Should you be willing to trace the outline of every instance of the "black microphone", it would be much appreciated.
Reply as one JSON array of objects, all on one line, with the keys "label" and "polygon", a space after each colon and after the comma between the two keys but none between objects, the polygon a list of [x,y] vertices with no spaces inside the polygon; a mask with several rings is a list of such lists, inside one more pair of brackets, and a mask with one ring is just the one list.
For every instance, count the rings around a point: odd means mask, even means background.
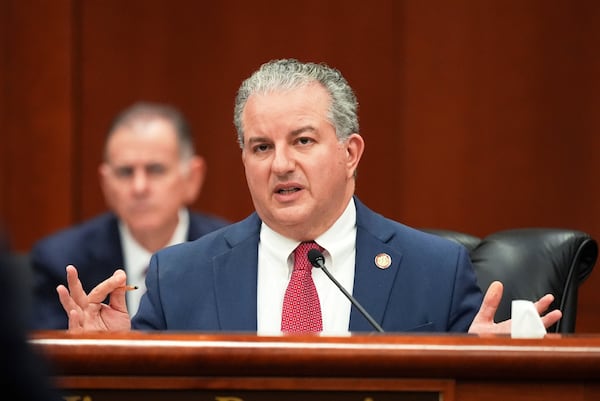
[{"label": "black microphone", "polygon": [[317,249],[313,249],[309,250],[309,251],[307,256],[309,260],[313,267],[320,268],[350,301],[361,313],[375,329],[379,332],[385,332],[382,328],[362,306],[358,302],[352,295],[348,293],[346,289],[335,279],[325,266],[325,259],[322,253]]}]

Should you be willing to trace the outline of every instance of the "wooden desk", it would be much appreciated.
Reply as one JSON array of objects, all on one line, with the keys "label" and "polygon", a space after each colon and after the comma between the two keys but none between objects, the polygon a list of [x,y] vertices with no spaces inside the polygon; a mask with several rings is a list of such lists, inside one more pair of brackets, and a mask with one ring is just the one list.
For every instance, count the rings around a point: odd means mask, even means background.
[{"label": "wooden desk", "polygon": [[64,390],[65,399],[70,401],[133,400],[215,400],[219,401],[290,400],[349,400],[372,401],[399,400],[489,401],[498,400],[600,400],[600,336],[547,337],[539,340],[514,340],[507,337],[479,337],[466,335],[406,336],[380,334],[333,337],[302,336],[266,337],[247,334],[124,333],[73,335],[63,332],[36,332],[30,342],[49,358],[57,373],[57,385]]}]

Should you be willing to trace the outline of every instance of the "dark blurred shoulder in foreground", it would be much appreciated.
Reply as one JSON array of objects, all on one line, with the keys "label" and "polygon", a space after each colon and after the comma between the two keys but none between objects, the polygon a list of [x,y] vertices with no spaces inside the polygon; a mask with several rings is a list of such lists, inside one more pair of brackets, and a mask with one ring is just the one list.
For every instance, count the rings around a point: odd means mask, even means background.
[{"label": "dark blurred shoulder in foreground", "polygon": [[0,226],[0,320],[2,324],[0,331],[0,387],[5,394],[12,394],[11,399],[36,401],[45,400],[62,400],[51,384],[50,375],[50,367],[41,355],[36,354],[27,341],[28,335],[26,328],[27,317],[29,313],[27,304],[22,303],[22,299],[27,299],[27,294],[22,294],[23,290],[27,291],[27,287],[21,282],[22,276],[15,258],[11,251],[8,237],[5,230]]}]

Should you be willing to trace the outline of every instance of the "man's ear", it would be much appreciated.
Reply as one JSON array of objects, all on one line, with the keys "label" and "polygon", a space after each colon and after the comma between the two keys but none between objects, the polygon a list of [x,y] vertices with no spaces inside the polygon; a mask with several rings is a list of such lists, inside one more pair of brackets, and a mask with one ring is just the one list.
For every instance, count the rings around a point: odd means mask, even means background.
[{"label": "man's ear", "polygon": [[197,199],[201,192],[206,176],[207,167],[205,159],[195,154],[188,163],[188,170],[186,176],[184,177],[185,185],[185,201],[187,205],[192,204]]},{"label": "man's ear", "polygon": [[348,176],[351,177],[355,176],[357,168],[365,148],[365,143],[362,137],[358,134],[355,133],[350,135],[346,141],[346,151],[347,157],[346,162],[347,166]]},{"label": "man's ear", "polygon": [[109,199],[110,195],[108,192],[108,181],[110,173],[110,166],[106,163],[101,163],[98,168],[98,176],[101,189],[105,198],[105,200],[109,205],[110,201]]}]

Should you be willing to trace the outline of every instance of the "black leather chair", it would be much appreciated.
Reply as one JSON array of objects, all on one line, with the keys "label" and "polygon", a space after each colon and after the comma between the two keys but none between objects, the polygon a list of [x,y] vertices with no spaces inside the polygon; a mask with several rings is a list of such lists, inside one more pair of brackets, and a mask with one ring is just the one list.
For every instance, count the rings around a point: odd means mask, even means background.
[{"label": "black leather chair", "polygon": [[592,272],[598,256],[598,245],[595,239],[582,231],[556,228],[521,228],[496,232],[482,239],[466,233],[442,229],[424,229],[424,231],[444,237],[464,245],[469,251],[476,273],[479,286],[484,293],[494,280],[502,281],[504,288],[503,298],[495,316],[495,321],[502,321],[510,318],[512,300],[519,299],[535,301],[547,293],[551,293],[556,297],[550,308],[562,310],[563,316],[561,320],[547,330],[551,333],[574,333],[576,324],[578,292],[579,287]]}]

